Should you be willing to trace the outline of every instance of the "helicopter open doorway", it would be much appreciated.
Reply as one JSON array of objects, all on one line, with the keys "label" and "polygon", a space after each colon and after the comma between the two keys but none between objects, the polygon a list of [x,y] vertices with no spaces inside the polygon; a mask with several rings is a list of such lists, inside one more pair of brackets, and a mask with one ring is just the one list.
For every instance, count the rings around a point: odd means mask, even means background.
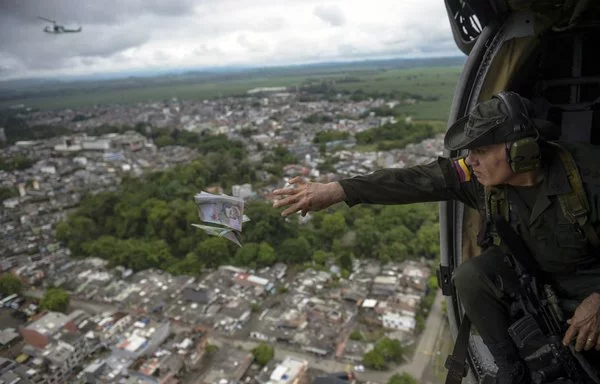
[{"label": "helicopter open doorway", "polygon": [[[520,2],[497,0],[444,0],[457,47],[468,56],[455,92],[448,123],[450,125],[470,111],[478,102],[489,99],[492,95],[505,90],[515,91],[533,101],[538,115],[562,128],[556,139],[567,142],[584,142],[600,145],[600,60],[593,54],[600,41],[600,7],[597,2],[583,1],[576,2],[531,0]],[[457,335],[461,324],[463,312],[461,301],[451,283],[452,272],[463,262],[478,255],[481,251],[475,239],[481,227],[479,212],[458,202],[442,202],[440,211],[441,253],[440,285],[447,298],[448,319],[453,335]],[[473,332],[468,337],[469,378],[462,381],[472,383],[495,383],[496,366],[493,358],[480,336]],[[456,151],[449,154],[452,158],[464,155]]]},{"label": "helicopter open doorway", "polygon": [[46,26],[43,30],[44,32],[53,34],[72,33],[78,33],[82,31],[82,27],[80,25],[79,27],[75,29],[71,29],[67,28],[60,24],[56,23],[56,21],[43,17],[39,16],[38,18],[45,21],[52,23],[52,26]]}]

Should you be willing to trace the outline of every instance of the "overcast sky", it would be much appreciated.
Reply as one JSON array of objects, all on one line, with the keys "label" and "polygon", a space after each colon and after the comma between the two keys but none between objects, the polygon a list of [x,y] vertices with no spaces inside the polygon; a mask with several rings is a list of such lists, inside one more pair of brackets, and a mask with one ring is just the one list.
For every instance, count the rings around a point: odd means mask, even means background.
[{"label": "overcast sky", "polygon": [[[0,0],[0,79],[40,76],[71,75],[154,69],[198,68],[237,65],[275,65],[340,60],[451,56],[461,55],[454,43],[442,0],[339,0],[323,1],[301,0],[11,0]],[[83,27],[82,33],[53,35],[42,32],[48,23],[38,19],[39,15],[55,20],[66,27]]]}]

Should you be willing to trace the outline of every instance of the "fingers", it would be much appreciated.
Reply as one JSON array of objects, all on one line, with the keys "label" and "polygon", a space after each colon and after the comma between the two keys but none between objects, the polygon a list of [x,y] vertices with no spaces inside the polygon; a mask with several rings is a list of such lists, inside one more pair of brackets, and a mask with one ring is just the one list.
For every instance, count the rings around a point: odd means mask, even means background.
[{"label": "fingers", "polygon": [[289,205],[295,202],[296,201],[296,197],[294,196],[289,196],[291,197],[284,198],[277,200],[274,201],[272,206],[275,208],[279,208],[280,207]]},{"label": "fingers", "polygon": [[[568,345],[569,345],[577,333],[577,328],[573,325],[571,325],[567,330],[563,339],[563,345],[567,346]],[[566,322],[570,324],[569,320]]]},{"label": "fingers", "polygon": [[299,190],[294,188],[283,188],[281,189],[277,189],[272,192],[275,195],[291,195],[295,194],[299,192]]},{"label": "fingers", "polygon": [[288,181],[288,184],[306,184],[307,182],[303,177],[299,176],[296,176],[294,177]]},{"label": "fingers", "polygon": [[[303,189],[297,188],[281,188],[279,189],[273,190],[272,194],[277,195],[292,195],[297,193],[301,191]],[[288,181],[288,184],[292,185],[296,185],[303,186],[307,184],[307,181],[301,177],[300,176],[296,176]]]},{"label": "fingers", "polygon": [[586,343],[586,339],[587,335],[583,332],[579,332],[576,339],[575,344],[575,349],[577,352],[581,351],[584,347]]},{"label": "fingers", "polygon": [[584,350],[588,351],[592,349],[597,346],[597,344],[598,336],[593,332],[589,332],[585,342]]},{"label": "fingers", "polygon": [[[304,212],[305,210],[305,209],[302,208],[301,203],[302,202],[299,202],[286,209],[281,213],[281,216],[285,217],[293,213],[300,211]],[[306,209],[307,212],[309,210],[307,209]]]},{"label": "fingers", "polygon": [[598,340],[598,334],[588,327],[584,326],[579,328],[575,345],[575,350],[579,353],[582,349],[587,351],[598,345],[597,344]]},{"label": "fingers", "polygon": [[273,195],[284,196],[288,196],[288,197],[277,200],[273,202],[273,207],[277,208],[286,206],[290,206],[280,214],[284,217],[296,212],[300,211],[304,217],[308,213],[309,209],[305,200],[305,193],[307,182],[304,178],[297,176],[287,182],[291,185],[295,184],[303,187],[278,189],[273,191]]}]

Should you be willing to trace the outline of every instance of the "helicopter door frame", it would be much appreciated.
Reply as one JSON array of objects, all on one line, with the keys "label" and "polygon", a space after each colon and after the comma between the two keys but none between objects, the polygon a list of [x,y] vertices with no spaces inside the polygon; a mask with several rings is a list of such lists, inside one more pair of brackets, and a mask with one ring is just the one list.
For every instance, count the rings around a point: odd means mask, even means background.
[{"label": "helicopter door frame", "polygon": [[[533,36],[532,17],[529,13],[513,13],[501,23],[496,21],[490,22],[482,31],[469,54],[454,94],[448,122],[449,127],[459,118],[467,114],[482,98],[489,97],[488,93],[509,87],[511,72],[504,83],[498,81],[490,83],[490,79],[494,80],[495,71],[489,71],[494,65],[498,65],[497,59],[505,59],[499,54],[506,42],[516,37]],[[455,340],[462,320],[463,312],[460,300],[451,282],[452,271],[463,261],[463,240],[466,209],[472,210],[457,201],[441,202],[440,209],[440,231],[441,259],[438,277],[442,291],[446,298],[450,330]],[[479,336],[470,335],[468,361],[470,368],[467,378],[469,382],[491,382],[496,379],[492,376],[496,369],[493,358]],[[445,156],[458,156],[462,153],[457,151],[451,152],[446,151]],[[518,60],[509,64],[509,70],[518,65]],[[473,211],[467,215],[474,215]]]}]

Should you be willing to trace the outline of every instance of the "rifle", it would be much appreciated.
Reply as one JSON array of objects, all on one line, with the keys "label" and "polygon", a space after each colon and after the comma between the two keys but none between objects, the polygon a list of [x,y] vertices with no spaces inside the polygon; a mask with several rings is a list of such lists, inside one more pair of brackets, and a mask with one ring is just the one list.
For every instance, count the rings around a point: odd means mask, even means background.
[{"label": "rifle", "polygon": [[551,353],[553,363],[532,373],[532,379],[535,384],[546,383],[564,377],[571,379],[575,383],[584,383],[591,379],[594,383],[599,383],[597,376],[593,373],[583,357],[570,346],[564,346],[561,341],[567,326],[565,321],[556,296],[551,285],[552,279],[544,273],[528,250],[523,241],[503,217],[496,214],[493,219],[498,235],[501,239],[503,248],[508,251],[504,260],[515,270],[521,288],[517,298],[521,308],[525,315],[510,326],[508,332],[515,343],[519,348],[523,348],[528,342],[541,336],[545,337],[547,341],[547,352]]}]

